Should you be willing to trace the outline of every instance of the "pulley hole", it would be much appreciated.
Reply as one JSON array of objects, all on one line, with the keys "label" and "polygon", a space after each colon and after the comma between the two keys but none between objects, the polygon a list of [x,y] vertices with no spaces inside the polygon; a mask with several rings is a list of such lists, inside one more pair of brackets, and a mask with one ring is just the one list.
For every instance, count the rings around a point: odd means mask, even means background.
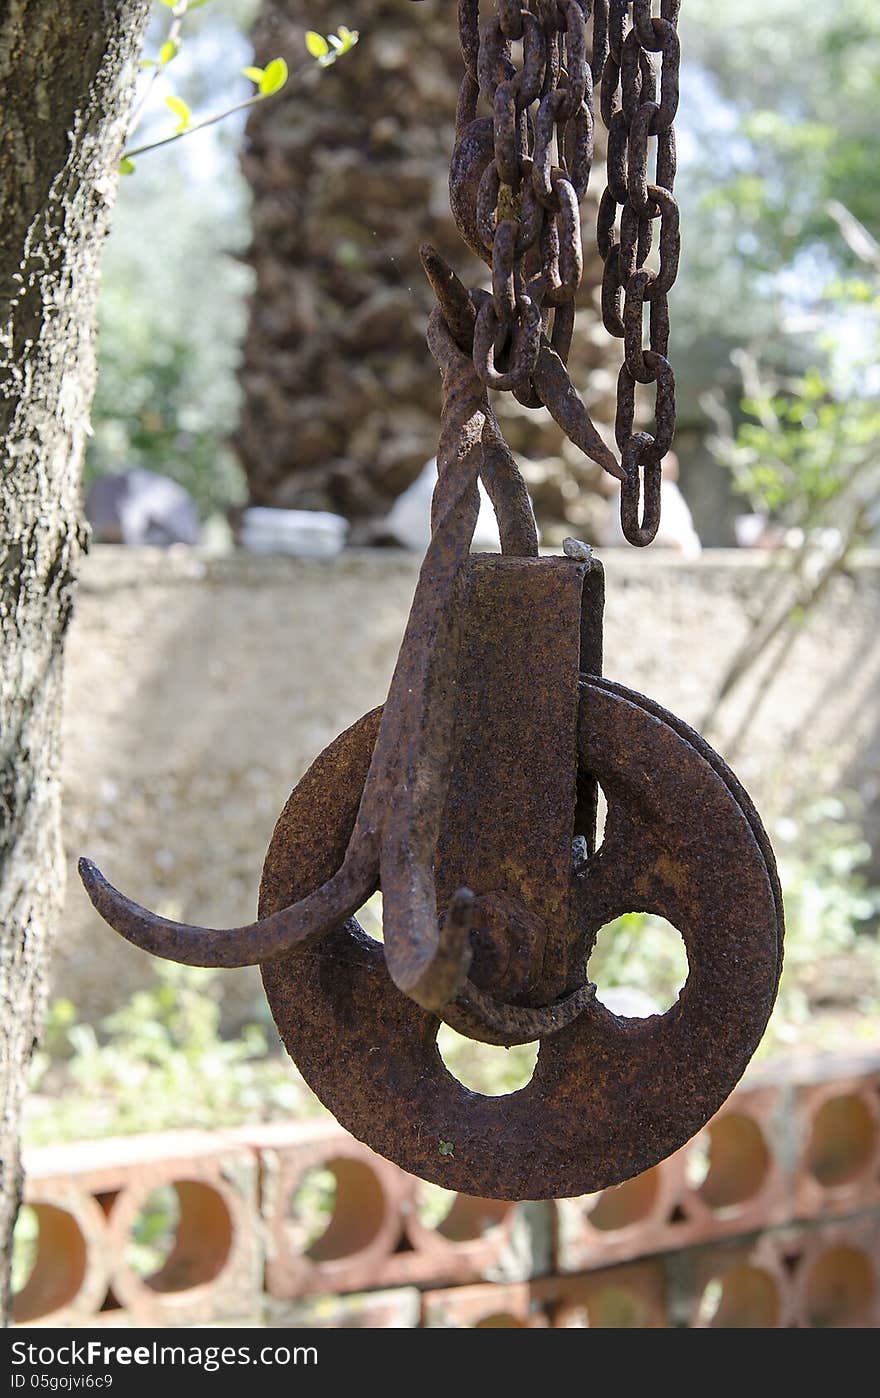
[{"label": "pulley hole", "polygon": [[665,1012],[675,1004],[687,979],[689,968],[687,954],[681,933],[660,915],[634,912],[623,915],[601,928],[588,961],[587,976],[597,986],[597,999],[616,1015],[628,1018],[642,1018]]},{"label": "pulley hole", "polygon": [[659,1197],[660,1177],[659,1169],[654,1168],[599,1193],[594,1204],[588,1210],[589,1223],[595,1228],[603,1232],[613,1232],[642,1223],[649,1217],[655,1208]]},{"label": "pulley hole", "polygon": [[731,1111],[712,1122],[696,1141],[688,1156],[686,1167],[687,1183],[711,1209],[720,1211],[738,1206],[758,1194],[764,1184],[770,1167],[771,1158],[762,1130],[753,1118]]},{"label": "pulley hole", "polygon": [[830,1249],[820,1256],[810,1270],[806,1285],[806,1315],[811,1328],[834,1328],[869,1324],[877,1282],[871,1260],[866,1253],[852,1246],[840,1245]]},{"label": "pulley hole", "polygon": [[364,933],[373,940],[380,943],[384,942],[383,925],[383,904],[381,891],[376,890],[356,914],[356,919]]},{"label": "pulley hole", "polygon": [[454,1192],[424,1181],[419,1187],[417,1207],[419,1222],[451,1243],[462,1244],[483,1238],[500,1226],[516,1206],[509,1202],[483,1199]]},{"label": "pulley hole", "polygon": [[483,1096],[497,1096],[508,1095],[526,1087],[531,1080],[537,1063],[539,1048],[539,1041],[509,1048],[477,1042],[463,1036],[446,1024],[441,1024],[437,1037],[438,1052],[449,1073],[464,1087]]},{"label": "pulley hole", "polygon": [[127,1265],[150,1289],[162,1293],[180,1292],[215,1281],[225,1266],[233,1246],[233,1225],[227,1202],[216,1188],[201,1181],[184,1179],[152,1191],[140,1208],[133,1221],[126,1256]]},{"label": "pulley hole", "polygon": [[[598,852],[604,841],[608,811],[608,803],[602,788],[585,772],[579,770],[577,782],[578,804],[577,827],[584,831],[590,830],[594,826],[592,845],[593,854]],[[590,858],[590,841],[585,833],[574,838],[572,853],[573,863],[575,870]]]},{"label": "pulley hole", "polygon": [[873,1116],[866,1102],[856,1094],[841,1094],[825,1101],[816,1112],[813,1119],[807,1151],[807,1165],[810,1172],[819,1183],[827,1188],[839,1187],[850,1183],[859,1177],[871,1163],[877,1139],[877,1127]]},{"label": "pulley hole", "polygon": [[700,1298],[697,1311],[697,1324],[704,1328],[778,1328],[781,1316],[781,1302],[778,1288],[772,1276],[762,1269],[746,1264],[731,1267],[723,1276],[712,1278],[706,1286]]},{"label": "pulley hole", "polygon": [[598,785],[597,792],[596,825],[595,832],[595,851],[599,850],[604,842],[608,811],[608,803],[602,787]]},{"label": "pulley hole", "polygon": [[288,1236],[297,1251],[318,1263],[334,1262],[365,1250],[378,1236],[386,1217],[386,1203],[381,1183],[374,1171],[362,1161],[341,1156],[304,1172],[289,1199],[287,1209]]}]

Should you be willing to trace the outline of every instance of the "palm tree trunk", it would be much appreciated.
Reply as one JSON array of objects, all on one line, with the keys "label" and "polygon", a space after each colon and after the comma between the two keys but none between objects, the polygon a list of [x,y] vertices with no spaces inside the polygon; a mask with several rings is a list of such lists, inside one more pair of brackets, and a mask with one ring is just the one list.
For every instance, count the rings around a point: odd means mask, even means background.
[{"label": "palm tree trunk", "polygon": [[[435,451],[439,410],[439,380],[423,339],[432,298],[417,257],[421,241],[433,242],[469,285],[484,284],[487,270],[462,246],[449,211],[447,177],[461,64],[454,5],[424,6],[398,0],[264,0],[254,33],[257,63],[283,53],[296,77],[278,101],[255,108],[249,122],[244,168],[255,192],[251,260],[257,277],[242,373],[245,401],[237,443],[254,504],[336,510],[355,520],[380,517]],[[578,488],[595,480],[594,467],[572,450],[546,412],[532,413],[506,400],[499,412],[512,447],[530,459],[529,480],[540,515],[577,518]],[[600,420],[610,421],[615,374],[597,373],[609,364],[607,336],[589,337],[598,315],[585,308],[572,354],[573,376]],[[328,69],[309,68],[304,43],[305,29],[331,30],[342,20],[361,34],[357,47]],[[584,203],[585,276],[581,304],[596,303],[602,265],[595,249],[596,199]]]}]

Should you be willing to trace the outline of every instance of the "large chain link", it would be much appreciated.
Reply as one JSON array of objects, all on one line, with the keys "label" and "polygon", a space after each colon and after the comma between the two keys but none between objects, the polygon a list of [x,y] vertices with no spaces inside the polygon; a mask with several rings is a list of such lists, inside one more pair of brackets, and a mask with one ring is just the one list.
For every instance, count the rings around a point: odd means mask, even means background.
[{"label": "large chain link", "polygon": [[[676,276],[679,254],[679,216],[672,192],[675,170],[674,118],[678,99],[679,47],[677,21],[680,0],[660,0],[658,17],[652,14],[652,0],[497,0],[497,11],[481,25],[479,0],[458,0],[459,33],[465,69],[457,111],[457,141],[450,174],[451,201],[462,235],[492,269],[491,293],[474,292],[473,364],[488,388],[511,391],[527,407],[547,406],[572,439],[621,482],[621,522],[626,539],[639,546],[651,542],[659,523],[661,463],[672,442],[675,412],[674,377],[667,356],[669,325],[667,294]],[[602,443],[565,370],[575,322],[575,298],[583,270],[580,209],[589,184],[594,150],[593,84],[600,85],[601,116],[608,129],[607,186],[599,207],[597,241],[604,264],[602,314],[606,330],[624,341],[624,362],[619,375],[615,431],[621,462]],[[636,384],[655,384],[654,432],[635,431]],[[659,221],[657,269],[647,267]],[[645,303],[649,319],[648,346],[644,342]],[[492,117],[477,116],[481,101]]]}]

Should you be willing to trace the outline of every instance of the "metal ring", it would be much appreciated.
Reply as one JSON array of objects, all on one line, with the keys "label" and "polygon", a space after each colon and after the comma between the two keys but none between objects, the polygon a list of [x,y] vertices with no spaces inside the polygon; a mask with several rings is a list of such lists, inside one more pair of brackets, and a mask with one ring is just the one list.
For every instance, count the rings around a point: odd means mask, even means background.
[{"label": "metal ring", "polygon": [[[661,464],[658,456],[652,452],[655,440],[649,433],[637,433],[632,435],[622,450],[622,465],[626,473],[620,492],[620,520],[622,532],[629,543],[637,547],[645,547],[653,541],[659,527],[661,512]],[[640,494],[643,498],[640,516]]]},{"label": "metal ring", "polygon": [[497,390],[510,390],[529,378],[536,364],[540,345],[541,320],[540,313],[531,298],[524,296],[517,301],[517,317],[514,323],[510,356],[510,369],[500,373],[495,366],[495,348],[497,338],[502,327],[491,299],[485,301],[478,312],[474,332],[474,366],[483,383]]}]

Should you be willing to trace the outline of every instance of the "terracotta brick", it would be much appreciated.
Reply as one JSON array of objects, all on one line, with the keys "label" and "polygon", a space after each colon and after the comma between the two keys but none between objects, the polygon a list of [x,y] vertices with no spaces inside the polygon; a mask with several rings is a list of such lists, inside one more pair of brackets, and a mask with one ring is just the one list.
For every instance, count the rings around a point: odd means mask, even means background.
[{"label": "terracotta brick", "polygon": [[38,1232],[35,1261],[29,1278],[14,1299],[13,1316],[15,1323],[67,1326],[92,1319],[101,1306],[108,1289],[110,1252],[104,1212],[89,1193],[75,1182],[63,1178],[42,1179],[31,1171],[26,1177],[24,1198],[37,1214]]},{"label": "terracotta brick", "polygon": [[296,1302],[270,1301],[267,1306],[265,1324],[273,1328],[329,1328],[333,1329],[356,1328],[417,1328],[420,1322],[421,1294],[416,1288],[409,1287],[351,1294],[308,1297]]},{"label": "terracotta brick", "polygon": [[[876,1054],[864,1059],[799,1060],[753,1072],[699,1136],[651,1172],[590,1198],[519,1206],[453,1195],[447,1215],[431,1227],[418,1207],[423,1186],[325,1119],[300,1125],[277,1124],[216,1133],[178,1132],[46,1148],[26,1154],[26,1198],[40,1213],[41,1243],[31,1278],[16,1300],[17,1323],[114,1326],[242,1323],[410,1328],[417,1323],[417,1287],[423,1288],[422,1320],[429,1326],[619,1327],[850,1326],[879,1323],[880,1223],[880,1068]],[[172,1252],[156,1277],[140,1279],[127,1258],[133,1222],[153,1189],[172,1184],[177,1191],[182,1214]],[[290,1216],[290,1203],[309,1171],[325,1168],[335,1174],[336,1194],[328,1225],[318,1237],[305,1237]]]},{"label": "terracotta brick", "polygon": [[433,1227],[427,1224],[420,1212],[420,1203],[426,1192],[423,1183],[408,1176],[411,1188],[403,1202],[405,1233],[408,1249],[389,1257],[382,1271],[383,1278],[426,1285],[454,1285],[482,1281],[514,1282],[545,1274],[552,1270],[554,1246],[554,1210],[550,1200],[514,1204],[453,1194],[446,1215]]},{"label": "terracotta brick", "polygon": [[541,1301],[528,1282],[507,1284],[488,1284],[429,1291],[422,1295],[422,1323],[427,1328],[548,1328],[548,1318]]},{"label": "terracotta brick", "polygon": [[799,1231],[785,1239],[785,1254],[793,1276],[793,1322],[803,1328],[874,1328],[880,1325],[880,1218],[875,1214]]},{"label": "terracotta brick", "polygon": [[675,1239],[677,1246],[689,1246],[723,1236],[747,1234],[785,1222],[794,1215],[794,1174],[789,1097],[782,1088],[744,1086],[737,1090],[710,1122],[682,1151],[684,1188],[678,1202],[683,1224]]},{"label": "terracotta brick", "polygon": [[[259,1293],[260,1224],[256,1206],[257,1163],[251,1150],[236,1146],[221,1133],[185,1131],[46,1147],[26,1153],[25,1164],[31,1196],[62,1185],[89,1199],[91,1252],[101,1269],[102,1284],[87,1293],[96,1313],[103,1303],[113,1308],[100,1313],[105,1317],[124,1310],[140,1325],[196,1324],[253,1311],[253,1297]],[[132,1226],[153,1190],[165,1186],[176,1187],[180,1214],[173,1249],[156,1277],[142,1281],[127,1263]]]},{"label": "terracotta brick", "polygon": [[880,1205],[880,1072],[801,1087],[796,1092],[794,1111],[800,1145],[793,1214],[801,1218],[846,1214]]},{"label": "terracotta brick", "polygon": [[[384,1266],[403,1237],[403,1204],[412,1196],[412,1179],[334,1124],[323,1121],[297,1125],[281,1123],[234,1132],[235,1139],[259,1152],[261,1204],[266,1248],[265,1288],[270,1296],[282,1300],[310,1295],[361,1291],[386,1284]],[[328,1170],[335,1178],[335,1190],[327,1228],[309,1243],[301,1238],[309,1219],[302,1219],[300,1227],[291,1217],[291,1204],[307,1175],[314,1170]]]},{"label": "terracotta brick", "polygon": [[601,1194],[558,1203],[559,1269],[568,1272],[704,1244],[728,1236],[741,1236],[787,1222],[796,1215],[795,1179],[800,1146],[792,1110],[795,1090],[783,1080],[742,1084],[703,1130],[675,1154],[647,1173]]},{"label": "terracotta brick", "polygon": [[[137,1324],[166,1326],[200,1324],[249,1313],[260,1290],[260,1225],[257,1210],[257,1162],[250,1152],[225,1150],[211,1157],[156,1160],[134,1172],[131,1183],[120,1191],[109,1210],[108,1225],[114,1262],[111,1272],[112,1291],[121,1306],[137,1317]],[[180,1215],[172,1251],[158,1273],[150,1279],[139,1278],[125,1258],[133,1224],[153,1190],[172,1184],[177,1192]]]},{"label": "terracotta brick", "polygon": [[696,1328],[785,1328],[792,1324],[793,1300],[791,1281],[777,1240],[768,1235],[744,1244],[732,1241],[667,1259],[672,1322]]},{"label": "terracotta brick", "polygon": [[671,1308],[681,1322],[697,1328],[835,1328],[876,1326],[880,1321],[880,1218],[877,1213],[830,1224],[795,1223],[746,1241],[734,1241],[665,1258],[671,1282]]},{"label": "terracotta brick", "polygon": [[559,1271],[576,1272],[665,1250],[673,1245],[673,1216],[684,1190],[684,1157],[680,1153],[630,1180],[596,1194],[557,1201]]},{"label": "terracotta brick", "polygon": [[663,1328],[667,1325],[666,1310],[666,1277],[662,1260],[601,1269],[578,1276],[554,1277],[536,1283],[533,1290],[547,1308],[554,1328]]}]

